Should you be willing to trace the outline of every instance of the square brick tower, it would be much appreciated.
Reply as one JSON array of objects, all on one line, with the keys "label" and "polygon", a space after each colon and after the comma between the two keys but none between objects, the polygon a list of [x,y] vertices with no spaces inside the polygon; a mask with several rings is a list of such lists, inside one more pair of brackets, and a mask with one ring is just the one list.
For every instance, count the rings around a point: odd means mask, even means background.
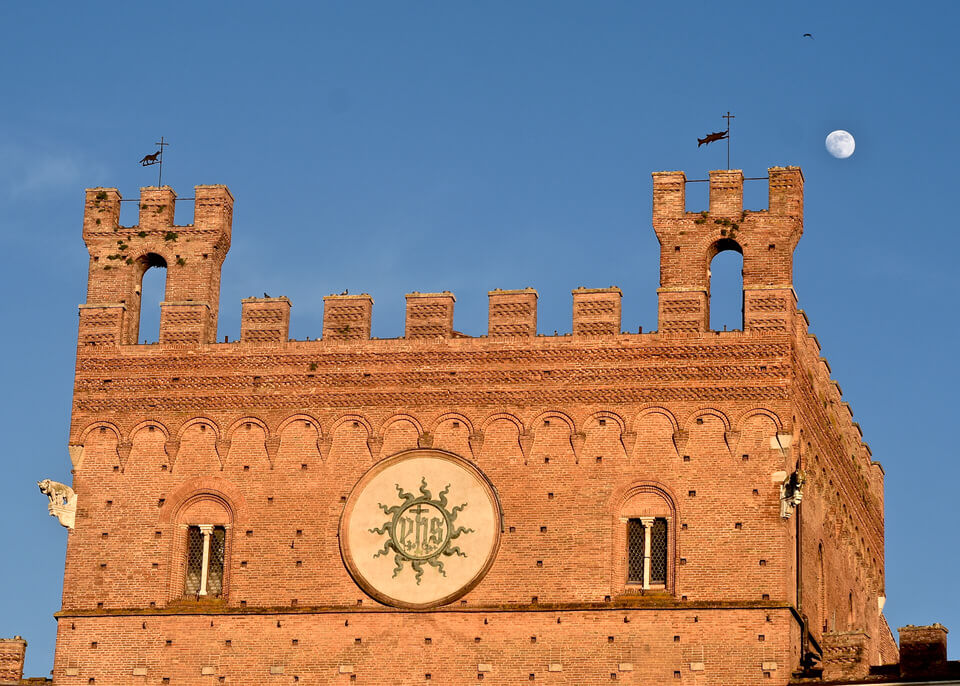
[{"label": "square brick tower", "polygon": [[[197,186],[194,225],[173,226],[175,193],[167,187],[141,190],[139,225],[119,226],[120,195],[113,188],[87,190],[83,235],[90,254],[87,303],[81,305],[71,434],[72,490],[51,490],[51,511],[70,525],[54,671],[56,684],[335,684],[492,683],[781,684],[822,655],[825,632],[852,632],[874,662],[892,650],[882,608],[884,597],[883,477],[834,381],[792,288],[792,256],[803,229],[803,176],[797,167],[769,169],[769,209],[744,211],[741,171],[711,171],[709,208],[686,213],[683,172],[654,173],[653,223],[661,247],[658,332],[622,334],[619,288],[573,290],[572,335],[538,336],[535,289],[490,291],[489,336],[469,337],[453,331],[453,293],[408,293],[405,337],[371,340],[372,299],[365,294],[326,297],[322,341],[289,341],[290,300],[284,298],[244,299],[240,341],[216,342],[220,270],[230,244],[233,198],[224,186]],[[743,253],[744,330],[709,331],[709,261],[724,249]],[[158,345],[137,345],[142,277],[153,266],[168,270]]]}]

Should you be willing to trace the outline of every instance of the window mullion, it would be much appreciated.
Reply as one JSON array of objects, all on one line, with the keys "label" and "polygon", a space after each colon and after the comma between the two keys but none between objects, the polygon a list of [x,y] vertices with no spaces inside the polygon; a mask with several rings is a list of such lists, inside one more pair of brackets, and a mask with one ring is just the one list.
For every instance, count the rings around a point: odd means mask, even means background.
[{"label": "window mullion", "polygon": [[647,591],[650,588],[651,568],[651,541],[652,529],[654,518],[650,517],[641,517],[640,519],[644,529],[644,545],[643,568],[643,579],[642,588]]},{"label": "window mullion", "polygon": [[210,540],[213,529],[213,525],[198,525],[203,537],[203,550],[201,568],[201,577],[199,595],[207,595],[207,585],[209,568],[210,550]]}]

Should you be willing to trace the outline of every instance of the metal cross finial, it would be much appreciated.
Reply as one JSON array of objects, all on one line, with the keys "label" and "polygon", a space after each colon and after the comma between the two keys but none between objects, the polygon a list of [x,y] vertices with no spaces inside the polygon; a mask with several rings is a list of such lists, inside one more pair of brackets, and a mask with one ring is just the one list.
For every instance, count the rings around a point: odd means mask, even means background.
[{"label": "metal cross finial", "polygon": [[[166,143],[163,136],[161,136],[161,140],[155,144],[160,147],[159,154],[159,168],[158,183],[158,187],[162,187],[162,173],[163,153],[164,147],[169,145],[169,143]],[[729,148],[729,142],[728,145]]]},{"label": "metal cross finial", "polygon": [[731,114],[729,110],[725,115],[721,116],[727,120],[727,169],[730,170],[730,128],[731,120],[736,116]]}]

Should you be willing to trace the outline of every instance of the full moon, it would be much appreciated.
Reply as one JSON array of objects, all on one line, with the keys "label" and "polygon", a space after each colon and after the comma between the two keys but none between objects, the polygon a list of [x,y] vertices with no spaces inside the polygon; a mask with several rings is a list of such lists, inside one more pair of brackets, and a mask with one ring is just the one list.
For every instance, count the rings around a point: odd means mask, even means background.
[{"label": "full moon", "polygon": [[844,159],[849,157],[854,153],[855,147],[855,139],[850,133],[844,130],[835,130],[826,136],[825,145],[828,152],[834,157],[840,159]]}]

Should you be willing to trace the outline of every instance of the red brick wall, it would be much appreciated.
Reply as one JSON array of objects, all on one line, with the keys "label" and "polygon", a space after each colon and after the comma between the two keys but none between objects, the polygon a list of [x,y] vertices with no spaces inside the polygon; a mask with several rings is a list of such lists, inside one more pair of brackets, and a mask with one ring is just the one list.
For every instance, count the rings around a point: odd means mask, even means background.
[{"label": "red brick wall", "polygon": [[[761,683],[786,683],[794,657],[792,645],[797,639],[794,622],[788,610],[617,610],[508,612],[493,610],[431,613],[377,612],[334,612],[272,615],[211,615],[78,618],[59,623],[56,684],[111,684],[144,683],[203,684],[202,668],[214,667],[209,681],[239,684],[291,684],[326,684],[330,683],[407,684],[432,682],[441,684],[476,683],[480,674],[490,683],[529,683],[531,673],[536,681],[559,684],[608,684],[612,679],[629,684],[715,683],[736,686]],[[136,667],[147,670],[145,676],[132,676]]]},{"label": "red brick wall", "polygon": [[[800,618],[806,616],[816,642],[824,619],[877,636],[883,569],[882,472],[870,457],[788,289],[782,326],[723,332],[533,336],[523,326],[515,336],[451,338],[453,296],[442,293],[427,305],[444,306],[437,337],[369,341],[369,298],[364,299],[362,338],[315,341],[165,342],[155,346],[118,345],[101,336],[98,345],[84,345],[94,329],[81,320],[71,438],[78,506],[77,527],[69,535],[55,671],[59,683],[126,683],[138,661],[175,683],[192,683],[208,660],[231,683],[330,681],[340,664],[353,664],[358,681],[408,683],[429,673],[441,683],[473,681],[489,645],[495,682],[550,677],[562,682],[673,680],[729,684],[757,682],[766,662],[772,683],[785,683],[800,659]],[[383,457],[415,447],[449,450],[474,461],[498,490],[505,518],[497,561],[479,585],[452,606],[425,613],[400,613],[381,607],[354,584],[340,558],[337,534],[342,504],[361,475]],[[625,589],[623,504],[636,492],[667,499],[672,516],[668,592],[640,596]],[[185,512],[198,507],[228,526],[224,599],[181,601]],[[790,519],[781,519],[777,475],[792,472],[799,462],[809,477],[802,506]],[[108,302],[103,287],[99,270],[91,269],[91,302]],[[132,254],[157,238],[126,231]],[[771,201],[783,217],[803,218],[779,195]],[[801,531],[802,597],[797,599],[797,524]],[[545,672],[552,650],[562,654],[563,673]],[[207,285],[194,284],[197,293],[219,290],[219,267]],[[285,676],[268,674],[282,656]],[[229,239],[229,223],[210,234]],[[633,672],[613,668],[631,662]]]}]

